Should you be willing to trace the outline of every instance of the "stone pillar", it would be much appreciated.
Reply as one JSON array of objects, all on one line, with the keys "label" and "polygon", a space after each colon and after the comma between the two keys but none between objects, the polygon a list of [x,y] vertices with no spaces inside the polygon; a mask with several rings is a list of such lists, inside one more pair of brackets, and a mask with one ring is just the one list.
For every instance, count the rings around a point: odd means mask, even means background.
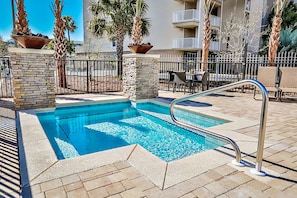
[{"label": "stone pillar", "polygon": [[158,97],[159,81],[158,75],[159,73],[159,63],[160,55],[144,54],[124,54],[123,57],[123,91],[126,96],[131,100],[148,99]]},{"label": "stone pillar", "polygon": [[54,75],[55,67],[53,63],[53,51],[51,50],[30,49],[14,48],[10,48],[9,50],[13,76],[12,80],[13,84],[14,98],[15,109],[18,110],[55,107],[55,82]]}]

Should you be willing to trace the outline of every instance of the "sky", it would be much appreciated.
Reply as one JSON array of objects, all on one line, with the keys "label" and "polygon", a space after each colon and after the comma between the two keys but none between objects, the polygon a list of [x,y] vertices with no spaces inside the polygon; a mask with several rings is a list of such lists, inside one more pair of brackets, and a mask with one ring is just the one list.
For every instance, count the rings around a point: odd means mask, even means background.
[{"label": "sky", "polygon": [[[55,21],[54,15],[52,11],[52,4],[55,0],[24,0],[25,5],[25,9],[27,13],[27,19],[29,22],[29,29],[31,29],[31,32],[35,34],[40,33],[49,37],[49,38],[53,38],[54,21]],[[83,0],[64,0],[64,5],[62,13],[62,16],[71,16],[74,20],[77,27],[74,33],[71,33],[71,40],[79,41],[83,41],[83,8],[82,4]],[[11,0],[0,0],[0,35],[4,41],[11,39],[10,35],[12,31],[12,11]],[[15,14],[16,12],[16,4],[15,7]],[[66,35],[67,37],[67,33],[65,31]]]}]

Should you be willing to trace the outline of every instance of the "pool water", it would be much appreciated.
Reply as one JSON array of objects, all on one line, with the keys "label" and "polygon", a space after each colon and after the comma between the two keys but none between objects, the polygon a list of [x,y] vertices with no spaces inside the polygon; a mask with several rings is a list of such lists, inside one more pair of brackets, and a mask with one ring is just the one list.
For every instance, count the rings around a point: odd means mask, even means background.
[{"label": "pool water", "polygon": [[[225,143],[210,137],[201,135],[179,127],[172,123],[169,113],[169,107],[150,102],[140,103],[134,105],[129,101],[123,101],[111,103],[98,103],[98,104],[61,107],[57,107],[55,111],[41,112],[36,113],[44,130],[50,141],[58,159],[64,159],[120,147],[134,144],[138,144],[163,160],[168,162],[183,158],[203,151],[216,148],[225,144]],[[202,127],[210,127],[225,123],[225,121],[197,114],[188,111],[176,110],[176,116],[177,118]]]}]

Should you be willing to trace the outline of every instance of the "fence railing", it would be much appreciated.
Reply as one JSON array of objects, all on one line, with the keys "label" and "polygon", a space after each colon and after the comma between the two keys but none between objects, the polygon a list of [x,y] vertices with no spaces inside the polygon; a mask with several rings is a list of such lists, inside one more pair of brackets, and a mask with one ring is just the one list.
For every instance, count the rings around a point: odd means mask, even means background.
[{"label": "fence railing", "polygon": [[63,64],[62,70],[57,69],[55,73],[56,91],[57,94],[65,94],[88,93],[94,93],[113,92],[122,91],[122,83],[121,78],[118,74],[118,67],[120,63],[119,61],[111,60],[66,60]]},{"label": "fence railing", "polygon": [[[219,60],[213,62],[212,61],[205,63],[207,66],[206,72],[207,70],[209,73],[209,84],[212,86],[218,86],[243,80],[248,79],[257,79],[258,67],[264,67],[268,66],[268,62],[249,62],[245,63],[241,62],[234,63],[230,62],[226,62]],[[167,84],[169,83],[170,76],[169,71],[182,71],[186,72],[187,76],[189,76],[197,71],[201,71],[204,63],[200,61],[195,60],[191,59],[193,60],[173,62],[167,61],[160,61],[160,71],[159,75],[160,83],[160,89],[164,89],[167,90],[168,88]],[[289,63],[291,64],[279,62],[274,64],[277,67],[297,67],[297,63],[295,64]]]},{"label": "fence railing", "polygon": [[[63,71],[57,69],[55,73],[56,94],[98,93],[122,91],[122,82],[119,70],[117,69],[123,64],[116,60],[72,60],[74,59],[63,62]],[[245,62],[243,59],[237,59],[238,62],[234,61],[234,57],[231,55],[218,55],[216,56],[210,56],[207,65],[207,70],[210,74],[209,78],[211,86],[216,86],[241,80],[248,79],[257,79],[258,67],[263,67],[268,66],[268,56],[248,55]],[[188,74],[192,74],[196,71],[200,71],[203,64],[193,53],[188,56],[166,55],[162,54],[159,62],[160,68],[159,73],[160,89],[168,89],[167,83],[169,79],[169,75],[168,71],[184,71]],[[9,57],[0,57],[0,97],[13,97],[13,92],[12,77],[13,73]],[[297,67],[297,55],[293,53],[280,53],[276,58],[275,66],[280,67]],[[65,84],[59,82],[65,78]],[[56,62],[54,67],[57,67]]]}]

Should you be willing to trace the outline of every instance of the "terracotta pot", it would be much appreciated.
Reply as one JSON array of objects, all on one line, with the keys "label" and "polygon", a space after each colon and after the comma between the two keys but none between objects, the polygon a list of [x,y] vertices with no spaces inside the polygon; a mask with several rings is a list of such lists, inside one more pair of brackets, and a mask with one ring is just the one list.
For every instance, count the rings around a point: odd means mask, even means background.
[{"label": "terracotta pot", "polygon": [[13,35],[12,37],[18,44],[24,48],[29,48],[40,49],[45,45],[47,44],[52,40],[47,38],[42,37],[26,35]]},{"label": "terracotta pot", "polygon": [[139,53],[144,54],[150,50],[153,46],[152,45],[144,44],[142,45],[130,45],[128,46],[132,53]]}]

